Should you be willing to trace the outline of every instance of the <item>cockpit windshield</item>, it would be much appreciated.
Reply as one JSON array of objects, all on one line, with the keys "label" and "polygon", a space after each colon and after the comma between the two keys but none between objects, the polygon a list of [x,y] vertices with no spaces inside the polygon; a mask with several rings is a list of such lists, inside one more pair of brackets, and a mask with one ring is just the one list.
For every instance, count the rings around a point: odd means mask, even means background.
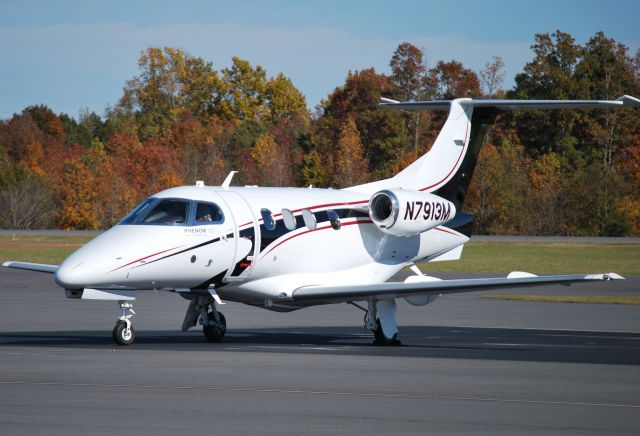
[{"label": "cockpit windshield", "polygon": [[121,224],[131,224],[138,223],[141,217],[143,217],[149,211],[152,204],[156,202],[156,198],[148,198],[140,204],[135,208],[118,223]]},{"label": "cockpit windshield", "polygon": [[220,224],[224,222],[224,215],[220,207],[214,203],[197,201],[184,199],[160,199],[151,197],[139,205],[124,218],[119,224],[158,225],[173,225],[186,226],[216,224]]}]

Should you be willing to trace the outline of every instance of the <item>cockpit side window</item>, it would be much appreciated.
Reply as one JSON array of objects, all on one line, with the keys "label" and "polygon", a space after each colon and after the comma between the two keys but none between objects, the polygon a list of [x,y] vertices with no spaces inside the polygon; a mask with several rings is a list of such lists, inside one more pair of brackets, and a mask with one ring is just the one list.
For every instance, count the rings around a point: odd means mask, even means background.
[{"label": "cockpit side window", "polygon": [[172,225],[183,225],[186,223],[188,216],[188,202],[183,200],[167,199],[160,201],[146,216],[142,221],[141,224]]},{"label": "cockpit side window", "polygon": [[196,216],[195,220],[197,225],[210,224],[219,224],[224,222],[224,216],[222,211],[218,205],[211,203],[207,203],[197,202]]}]

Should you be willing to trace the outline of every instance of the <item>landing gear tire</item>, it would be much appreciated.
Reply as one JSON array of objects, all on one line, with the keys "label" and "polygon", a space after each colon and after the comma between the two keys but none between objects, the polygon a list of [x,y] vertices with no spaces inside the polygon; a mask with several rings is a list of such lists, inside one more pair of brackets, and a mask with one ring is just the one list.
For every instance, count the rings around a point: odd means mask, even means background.
[{"label": "landing gear tire", "polygon": [[135,336],[135,332],[132,326],[127,329],[127,323],[123,321],[118,321],[115,326],[112,332],[113,340],[119,345],[123,346],[130,345],[134,340]]},{"label": "landing gear tire", "polygon": [[401,346],[401,342],[397,338],[397,333],[392,338],[388,338],[385,336],[379,319],[376,319],[376,327],[374,331],[373,330],[375,341],[374,339],[373,345],[378,346]]},{"label": "landing gear tire", "polygon": [[[203,332],[208,342],[218,342],[222,341],[225,335],[226,331],[226,320],[223,314],[218,311],[219,322],[212,325],[203,325]],[[209,311],[208,316],[209,321],[215,321],[215,317],[213,313]]]}]

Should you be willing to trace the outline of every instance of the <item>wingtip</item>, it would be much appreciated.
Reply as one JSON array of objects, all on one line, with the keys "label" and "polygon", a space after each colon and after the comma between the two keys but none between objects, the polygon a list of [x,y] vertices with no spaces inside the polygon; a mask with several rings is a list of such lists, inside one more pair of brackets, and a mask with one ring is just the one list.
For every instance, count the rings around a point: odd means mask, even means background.
[{"label": "wingtip", "polygon": [[604,274],[604,279],[607,280],[625,280],[625,278],[617,273],[611,272],[607,274]]},{"label": "wingtip", "polygon": [[396,104],[400,103],[399,101],[383,97],[380,97],[380,102],[384,104]]},{"label": "wingtip", "polygon": [[585,279],[590,280],[602,280],[606,281],[613,280],[624,280],[626,279],[622,276],[614,272],[609,272],[611,273],[599,274],[589,274],[585,276]]}]

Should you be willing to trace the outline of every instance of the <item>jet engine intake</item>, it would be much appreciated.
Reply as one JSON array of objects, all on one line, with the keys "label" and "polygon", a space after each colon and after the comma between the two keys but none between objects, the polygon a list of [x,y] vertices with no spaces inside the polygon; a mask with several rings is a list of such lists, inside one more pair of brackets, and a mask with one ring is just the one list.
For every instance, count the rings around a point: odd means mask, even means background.
[{"label": "jet engine intake", "polygon": [[369,204],[369,216],[378,228],[386,233],[398,236],[408,236],[421,233],[453,219],[457,211],[453,203],[434,194],[400,189],[393,190],[383,190],[376,193],[371,197]]}]

